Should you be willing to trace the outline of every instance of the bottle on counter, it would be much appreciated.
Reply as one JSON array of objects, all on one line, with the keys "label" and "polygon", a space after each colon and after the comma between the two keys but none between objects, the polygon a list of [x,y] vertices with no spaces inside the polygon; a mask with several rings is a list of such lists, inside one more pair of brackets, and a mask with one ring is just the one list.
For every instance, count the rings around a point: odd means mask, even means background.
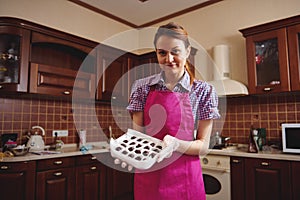
[{"label": "bottle on counter", "polygon": [[250,153],[257,153],[258,151],[258,149],[254,140],[253,134],[253,130],[255,130],[251,127],[249,136],[249,140],[248,151]]}]

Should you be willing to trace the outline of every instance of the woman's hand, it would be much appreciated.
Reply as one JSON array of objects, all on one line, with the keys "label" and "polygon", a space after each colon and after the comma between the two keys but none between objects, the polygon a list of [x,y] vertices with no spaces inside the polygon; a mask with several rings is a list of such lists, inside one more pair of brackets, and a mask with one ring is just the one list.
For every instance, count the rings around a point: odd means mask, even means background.
[{"label": "woman's hand", "polygon": [[159,154],[157,161],[157,162],[161,162],[163,159],[171,157],[172,153],[178,149],[179,145],[179,140],[176,138],[172,136],[168,135],[166,135],[163,140],[163,144],[164,148]]}]

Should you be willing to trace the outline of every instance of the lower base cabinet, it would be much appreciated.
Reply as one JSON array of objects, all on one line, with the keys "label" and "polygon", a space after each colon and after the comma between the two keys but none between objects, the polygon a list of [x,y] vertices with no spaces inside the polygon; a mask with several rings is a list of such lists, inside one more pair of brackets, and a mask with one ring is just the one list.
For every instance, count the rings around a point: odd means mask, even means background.
[{"label": "lower base cabinet", "polygon": [[300,162],[291,162],[292,176],[292,184],[293,196],[293,200],[299,200],[300,198]]},{"label": "lower base cabinet", "polygon": [[0,162],[0,199],[22,200],[70,200],[133,200],[133,180],[134,174],[125,171],[118,165],[113,164],[114,160],[109,153],[101,153],[93,155],[88,154],[79,156],[45,159],[35,161],[23,162]]},{"label": "lower base cabinet", "polygon": [[75,188],[76,194],[76,200],[102,200],[106,199],[106,170],[105,166],[98,161],[96,156],[92,155],[83,155],[85,156],[80,156],[76,157],[76,190]]},{"label": "lower base cabinet", "polygon": [[[293,200],[293,193],[298,192],[292,190],[292,184],[291,163],[290,161],[286,161],[267,159],[246,158],[236,157],[231,157],[231,170],[232,200],[238,199],[253,200]],[[245,191],[243,195],[241,191]]]},{"label": "lower base cabinet", "polygon": [[98,155],[102,157],[97,157],[105,164],[106,170],[106,200],[134,200],[133,183],[134,177],[134,173],[126,171],[126,168],[124,169],[119,166],[121,165],[116,165],[114,164],[114,160],[111,156],[109,152],[104,154],[100,154]]},{"label": "lower base cabinet", "polygon": [[133,200],[134,198],[133,185],[133,177],[134,177],[133,173],[120,171],[116,169],[109,168],[108,173],[110,175],[108,181],[107,179],[107,184],[109,185],[107,200]]},{"label": "lower base cabinet", "polygon": [[36,161],[31,161],[27,162],[9,162],[5,163],[0,161],[0,199],[17,200],[33,200],[35,195],[34,191],[35,185],[35,171]]},{"label": "lower base cabinet", "polygon": [[74,170],[75,172],[74,166],[75,162],[73,157],[66,157],[64,158],[46,159],[37,161],[37,167],[36,190],[36,199],[48,199],[63,200],[74,199],[74,187],[75,181]]}]

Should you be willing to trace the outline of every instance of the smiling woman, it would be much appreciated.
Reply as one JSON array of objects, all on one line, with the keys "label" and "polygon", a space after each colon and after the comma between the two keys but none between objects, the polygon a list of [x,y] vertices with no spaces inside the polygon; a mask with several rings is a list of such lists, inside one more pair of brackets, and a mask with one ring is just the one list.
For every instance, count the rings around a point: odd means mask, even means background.
[{"label": "smiling woman", "polygon": [[[154,44],[159,65],[162,71],[158,74],[138,80],[134,83],[128,109],[132,116],[134,129],[147,134],[163,141],[164,144],[171,149],[170,153],[167,158],[156,164],[148,170],[135,169],[134,195],[136,200],[147,199],[182,200],[201,199],[205,199],[205,193],[201,168],[200,166],[199,155],[206,153],[208,148],[210,136],[214,119],[219,118],[217,97],[213,87],[202,81],[195,80],[193,74],[188,71],[188,64],[187,60],[190,54],[191,48],[187,32],[178,24],[171,22],[158,28],[154,38]],[[162,119],[162,113],[166,113],[164,119]]]}]

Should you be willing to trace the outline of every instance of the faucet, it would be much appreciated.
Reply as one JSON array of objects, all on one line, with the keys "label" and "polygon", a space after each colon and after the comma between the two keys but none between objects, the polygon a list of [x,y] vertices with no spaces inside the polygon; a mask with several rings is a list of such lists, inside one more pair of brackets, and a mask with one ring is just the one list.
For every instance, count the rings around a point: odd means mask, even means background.
[{"label": "faucet", "polygon": [[42,136],[46,135],[45,134],[45,132],[44,128],[43,128],[40,126],[33,126],[32,129],[40,129],[42,132]]}]

